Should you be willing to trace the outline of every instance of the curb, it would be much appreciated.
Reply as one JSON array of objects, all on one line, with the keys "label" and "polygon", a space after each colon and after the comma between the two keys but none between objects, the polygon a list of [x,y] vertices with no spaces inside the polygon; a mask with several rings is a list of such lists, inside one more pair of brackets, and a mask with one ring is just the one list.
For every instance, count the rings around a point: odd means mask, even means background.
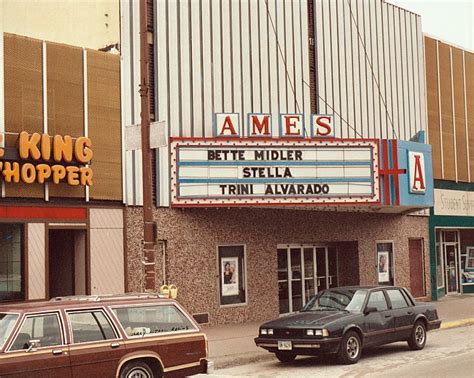
[{"label": "curb", "polygon": [[274,358],[274,354],[267,351],[263,351],[261,352],[251,352],[243,353],[235,355],[229,355],[216,358],[209,357],[214,363],[214,369],[217,370],[233,367],[241,365],[253,363],[270,360]]},{"label": "curb", "polygon": [[442,323],[440,329],[442,330],[460,327],[472,325],[474,325],[474,318],[469,318],[467,319],[460,320],[456,321],[453,321]]}]

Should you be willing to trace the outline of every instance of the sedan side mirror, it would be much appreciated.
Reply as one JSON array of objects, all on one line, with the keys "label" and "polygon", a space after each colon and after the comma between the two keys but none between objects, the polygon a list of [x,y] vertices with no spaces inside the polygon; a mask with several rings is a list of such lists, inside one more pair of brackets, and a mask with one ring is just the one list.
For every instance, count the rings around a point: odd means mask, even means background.
[{"label": "sedan side mirror", "polygon": [[32,340],[29,340],[27,351],[28,352],[36,352],[40,344],[40,340],[36,339]]},{"label": "sedan side mirror", "polygon": [[374,312],[377,312],[377,308],[375,307],[368,307],[370,306],[366,307],[366,310],[365,308],[364,314],[367,315]]}]

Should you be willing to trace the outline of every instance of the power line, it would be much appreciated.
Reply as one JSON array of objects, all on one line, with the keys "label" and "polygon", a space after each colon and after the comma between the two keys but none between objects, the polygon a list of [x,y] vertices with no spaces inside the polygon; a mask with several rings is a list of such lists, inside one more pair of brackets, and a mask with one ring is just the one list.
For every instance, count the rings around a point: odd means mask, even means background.
[{"label": "power line", "polygon": [[[349,122],[344,119],[341,114],[336,111],[329,103],[318,94],[317,93],[317,97],[325,103],[325,105],[329,107],[332,112],[336,115],[350,128],[361,138],[363,138],[363,137],[354,127],[349,124]],[[310,86],[307,82],[303,81],[304,84],[311,88]]]},{"label": "power line", "polygon": [[351,17],[352,20],[355,25],[360,42],[362,45],[365,54],[366,60],[368,63],[371,70],[373,80],[375,83],[378,89],[379,96],[384,106],[389,120],[391,125],[392,130],[396,139],[398,138],[389,112],[384,98],[381,92],[381,90],[378,82],[375,76],[375,74],[365,46],[365,44],[361,36],[357,22],[355,19],[349,0],[346,0],[347,4],[348,4]]},{"label": "power line", "polygon": [[300,112],[300,108],[295,90],[294,86],[291,80],[288,70],[287,63],[282,50],[278,37],[275,25],[269,11],[268,0],[265,0],[267,17],[269,20],[272,26],[273,31],[275,35],[277,46],[284,64],[285,68],[286,78],[290,85],[290,87],[294,95],[297,108],[297,111]]}]

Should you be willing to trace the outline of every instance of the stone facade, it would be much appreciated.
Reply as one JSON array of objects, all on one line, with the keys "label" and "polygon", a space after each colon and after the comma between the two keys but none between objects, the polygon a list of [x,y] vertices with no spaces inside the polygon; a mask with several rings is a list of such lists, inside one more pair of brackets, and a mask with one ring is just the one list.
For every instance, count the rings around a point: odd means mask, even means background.
[{"label": "stone facade", "polygon": [[[377,283],[376,241],[389,240],[394,242],[395,284],[410,288],[409,238],[424,238],[425,292],[430,293],[428,238],[428,217],[402,215],[347,212],[320,212],[308,210],[237,208],[183,209],[158,208],[153,211],[158,225],[158,240],[164,240],[166,245],[165,262],[166,282],[178,285],[178,299],[191,313],[209,313],[210,324],[219,324],[266,320],[278,315],[279,309],[277,275],[277,244],[330,243],[340,247],[339,264],[340,284],[354,284],[368,285]],[[219,285],[217,245],[246,245],[247,301],[246,305],[219,307]],[[128,291],[142,291],[144,287],[141,261],[142,219],[142,207],[127,207],[126,212],[126,241],[127,249]],[[162,253],[157,252],[157,287],[162,283]]]}]

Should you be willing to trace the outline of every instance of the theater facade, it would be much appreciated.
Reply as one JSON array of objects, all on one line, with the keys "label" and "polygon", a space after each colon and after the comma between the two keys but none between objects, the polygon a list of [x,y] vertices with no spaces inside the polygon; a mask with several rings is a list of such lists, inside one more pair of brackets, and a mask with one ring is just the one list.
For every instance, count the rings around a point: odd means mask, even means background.
[{"label": "theater facade", "polygon": [[[148,44],[151,60],[151,118],[163,125],[167,144],[154,150],[154,218],[157,225],[155,266],[157,285],[176,284],[179,299],[201,323],[216,324],[259,321],[299,310],[312,295],[325,288],[343,285],[393,284],[408,287],[417,298],[431,298],[428,214],[424,210],[433,205],[432,155],[426,140],[427,121],[423,45],[420,17],[383,1],[357,2],[356,14],[347,2],[336,8],[331,2],[294,1],[290,3],[272,0],[264,3],[255,1],[170,3],[155,2],[147,20],[149,33]],[[125,153],[125,222],[128,281],[127,291],[143,290],[141,151],[131,149]],[[122,48],[123,126],[140,124],[139,62],[129,58],[139,47],[137,3],[123,1]],[[369,33],[356,26],[368,21],[379,29]],[[364,46],[371,46],[370,53],[364,53]]]}]

